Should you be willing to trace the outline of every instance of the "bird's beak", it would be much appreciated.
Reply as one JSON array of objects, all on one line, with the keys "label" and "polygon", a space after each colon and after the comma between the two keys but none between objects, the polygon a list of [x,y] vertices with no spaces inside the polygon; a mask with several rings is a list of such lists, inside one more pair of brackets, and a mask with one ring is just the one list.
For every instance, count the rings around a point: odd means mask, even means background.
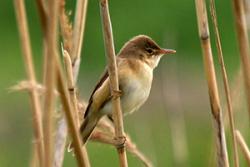
[{"label": "bird's beak", "polygon": [[161,49],[160,51],[159,49],[159,54],[164,54],[162,55],[167,54],[172,54],[176,53],[176,50],[170,49]]}]

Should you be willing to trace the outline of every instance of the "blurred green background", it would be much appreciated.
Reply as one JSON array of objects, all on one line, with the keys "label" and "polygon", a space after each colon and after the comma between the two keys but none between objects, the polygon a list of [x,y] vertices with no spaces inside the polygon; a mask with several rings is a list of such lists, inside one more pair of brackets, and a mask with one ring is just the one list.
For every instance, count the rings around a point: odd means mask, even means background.
[{"label": "blurred green background", "polygon": [[[163,58],[155,72],[155,76],[150,97],[144,106],[137,112],[125,118],[125,130],[137,145],[153,163],[156,166],[215,166],[214,159],[213,125],[211,119],[209,100],[207,93],[207,87],[203,68],[202,57],[198,35],[194,1],[186,0],[181,1],[171,0],[159,0],[155,1],[145,0],[137,0],[115,1],[110,0],[110,13],[112,21],[116,52],[120,49],[125,42],[134,36],[140,34],[145,34],[151,37],[163,47],[177,49],[177,54]],[[0,3],[0,17],[1,23],[0,30],[1,36],[0,40],[1,58],[0,65],[1,69],[0,96],[0,167],[16,166],[21,167],[28,167],[31,153],[32,124],[28,93],[10,92],[9,88],[26,78],[17,29],[13,1],[1,1]],[[83,45],[82,60],[78,84],[81,98],[87,100],[105,65],[105,60],[98,1],[89,0],[85,35]],[[226,66],[228,70],[230,83],[232,83],[239,70],[239,55],[232,11],[231,1],[217,1],[217,13]],[[26,4],[35,65],[38,77],[41,82],[42,56],[42,49],[41,32],[38,15],[37,16],[35,1],[26,0]],[[118,166],[118,158],[116,152],[112,147],[90,142],[88,146],[90,159],[93,166],[103,167],[110,166]],[[236,114],[236,127],[241,128],[244,136],[249,138],[249,126],[247,118],[247,112],[244,103],[244,95],[240,93],[238,101],[234,103],[236,109],[241,110],[241,114]],[[218,81],[221,95],[223,90],[214,41],[213,32],[210,28]],[[129,166],[143,166],[139,160],[128,154]],[[67,152],[64,166],[76,165],[74,158]],[[232,160],[230,135],[227,131],[227,140],[230,160]],[[67,10],[74,9],[75,2],[67,2]],[[240,152],[241,166],[246,166],[245,162]],[[241,93],[242,88],[237,88],[232,84],[232,88]],[[221,101],[223,109],[225,105],[223,95]]]}]

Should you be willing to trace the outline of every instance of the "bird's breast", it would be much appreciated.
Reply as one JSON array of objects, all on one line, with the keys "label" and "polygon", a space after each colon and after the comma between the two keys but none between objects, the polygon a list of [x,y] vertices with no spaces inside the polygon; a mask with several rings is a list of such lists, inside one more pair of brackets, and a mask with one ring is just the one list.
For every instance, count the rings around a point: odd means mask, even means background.
[{"label": "bird's breast", "polygon": [[[125,114],[131,113],[139,108],[147,99],[150,93],[151,86],[153,77],[153,69],[149,67],[146,63],[141,63],[136,65],[138,65],[136,69],[131,68],[125,63],[121,65],[123,65],[118,68],[119,84],[120,90],[122,91],[121,102],[122,112]],[[112,110],[112,105],[111,101],[108,101],[102,109],[102,113],[109,114],[111,114]]]},{"label": "bird's breast", "polygon": [[152,70],[150,69],[140,69],[142,70],[136,73],[137,74],[132,74],[127,76],[127,79],[124,79],[120,80],[120,84],[121,88],[120,88],[122,91],[121,104],[124,115],[125,114],[131,113],[139,108],[147,99],[150,93],[152,80]]}]

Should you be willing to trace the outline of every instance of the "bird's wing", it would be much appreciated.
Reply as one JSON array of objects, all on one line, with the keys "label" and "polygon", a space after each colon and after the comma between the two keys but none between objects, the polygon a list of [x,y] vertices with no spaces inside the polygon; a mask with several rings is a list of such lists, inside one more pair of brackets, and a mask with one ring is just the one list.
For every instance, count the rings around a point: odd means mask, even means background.
[{"label": "bird's wing", "polygon": [[[96,104],[97,104],[95,108],[97,108],[103,105],[104,102],[107,101],[108,97],[110,96],[109,89],[109,76],[107,68],[106,68],[104,72],[99,81],[95,87],[89,99],[89,102],[84,115],[84,119],[89,114],[90,108],[94,106],[93,103]],[[99,97],[97,100],[96,98],[98,94],[99,96],[102,92],[100,91],[103,89],[103,90],[104,95],[103,93],[102,95],[102,99]],[[100,88],[101,88],[102,88],[101,90]],[[108,92],[107,90],[108,88]],[[99,106],[98,104],[99,102]]]},{"label": "bird's wing", "polygon": [[[89,114],[90,110],[97,111],[99,111],[106,103],[107,102],[112,98],[110,91],[109,76],[107,68],[105,68],[105,70],[102,76],[97,84],[94,89],[90,97],[89,102],[84,115],[84,119]],[[117,66],[124,64],[123,58],[117,57],[116,56]],[[118,69],[119,71],[119,68]]]}]

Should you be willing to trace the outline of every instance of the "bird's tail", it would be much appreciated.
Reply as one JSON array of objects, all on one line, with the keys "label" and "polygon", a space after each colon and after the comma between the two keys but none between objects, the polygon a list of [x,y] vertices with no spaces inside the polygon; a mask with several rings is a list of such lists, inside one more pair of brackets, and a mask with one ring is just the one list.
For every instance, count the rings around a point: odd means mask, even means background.
[{"label": "bird's tail", "polygon": [[[97,116],[93,114],[89,114],[85,119],[82,124],[80,128],[80,130],[83,146],[86,143],[90,136],[97,124],[101,117]],[[68,152],[71,152],[74,148],[74,146],[72,142],[71,142],[68,147]]]}]

